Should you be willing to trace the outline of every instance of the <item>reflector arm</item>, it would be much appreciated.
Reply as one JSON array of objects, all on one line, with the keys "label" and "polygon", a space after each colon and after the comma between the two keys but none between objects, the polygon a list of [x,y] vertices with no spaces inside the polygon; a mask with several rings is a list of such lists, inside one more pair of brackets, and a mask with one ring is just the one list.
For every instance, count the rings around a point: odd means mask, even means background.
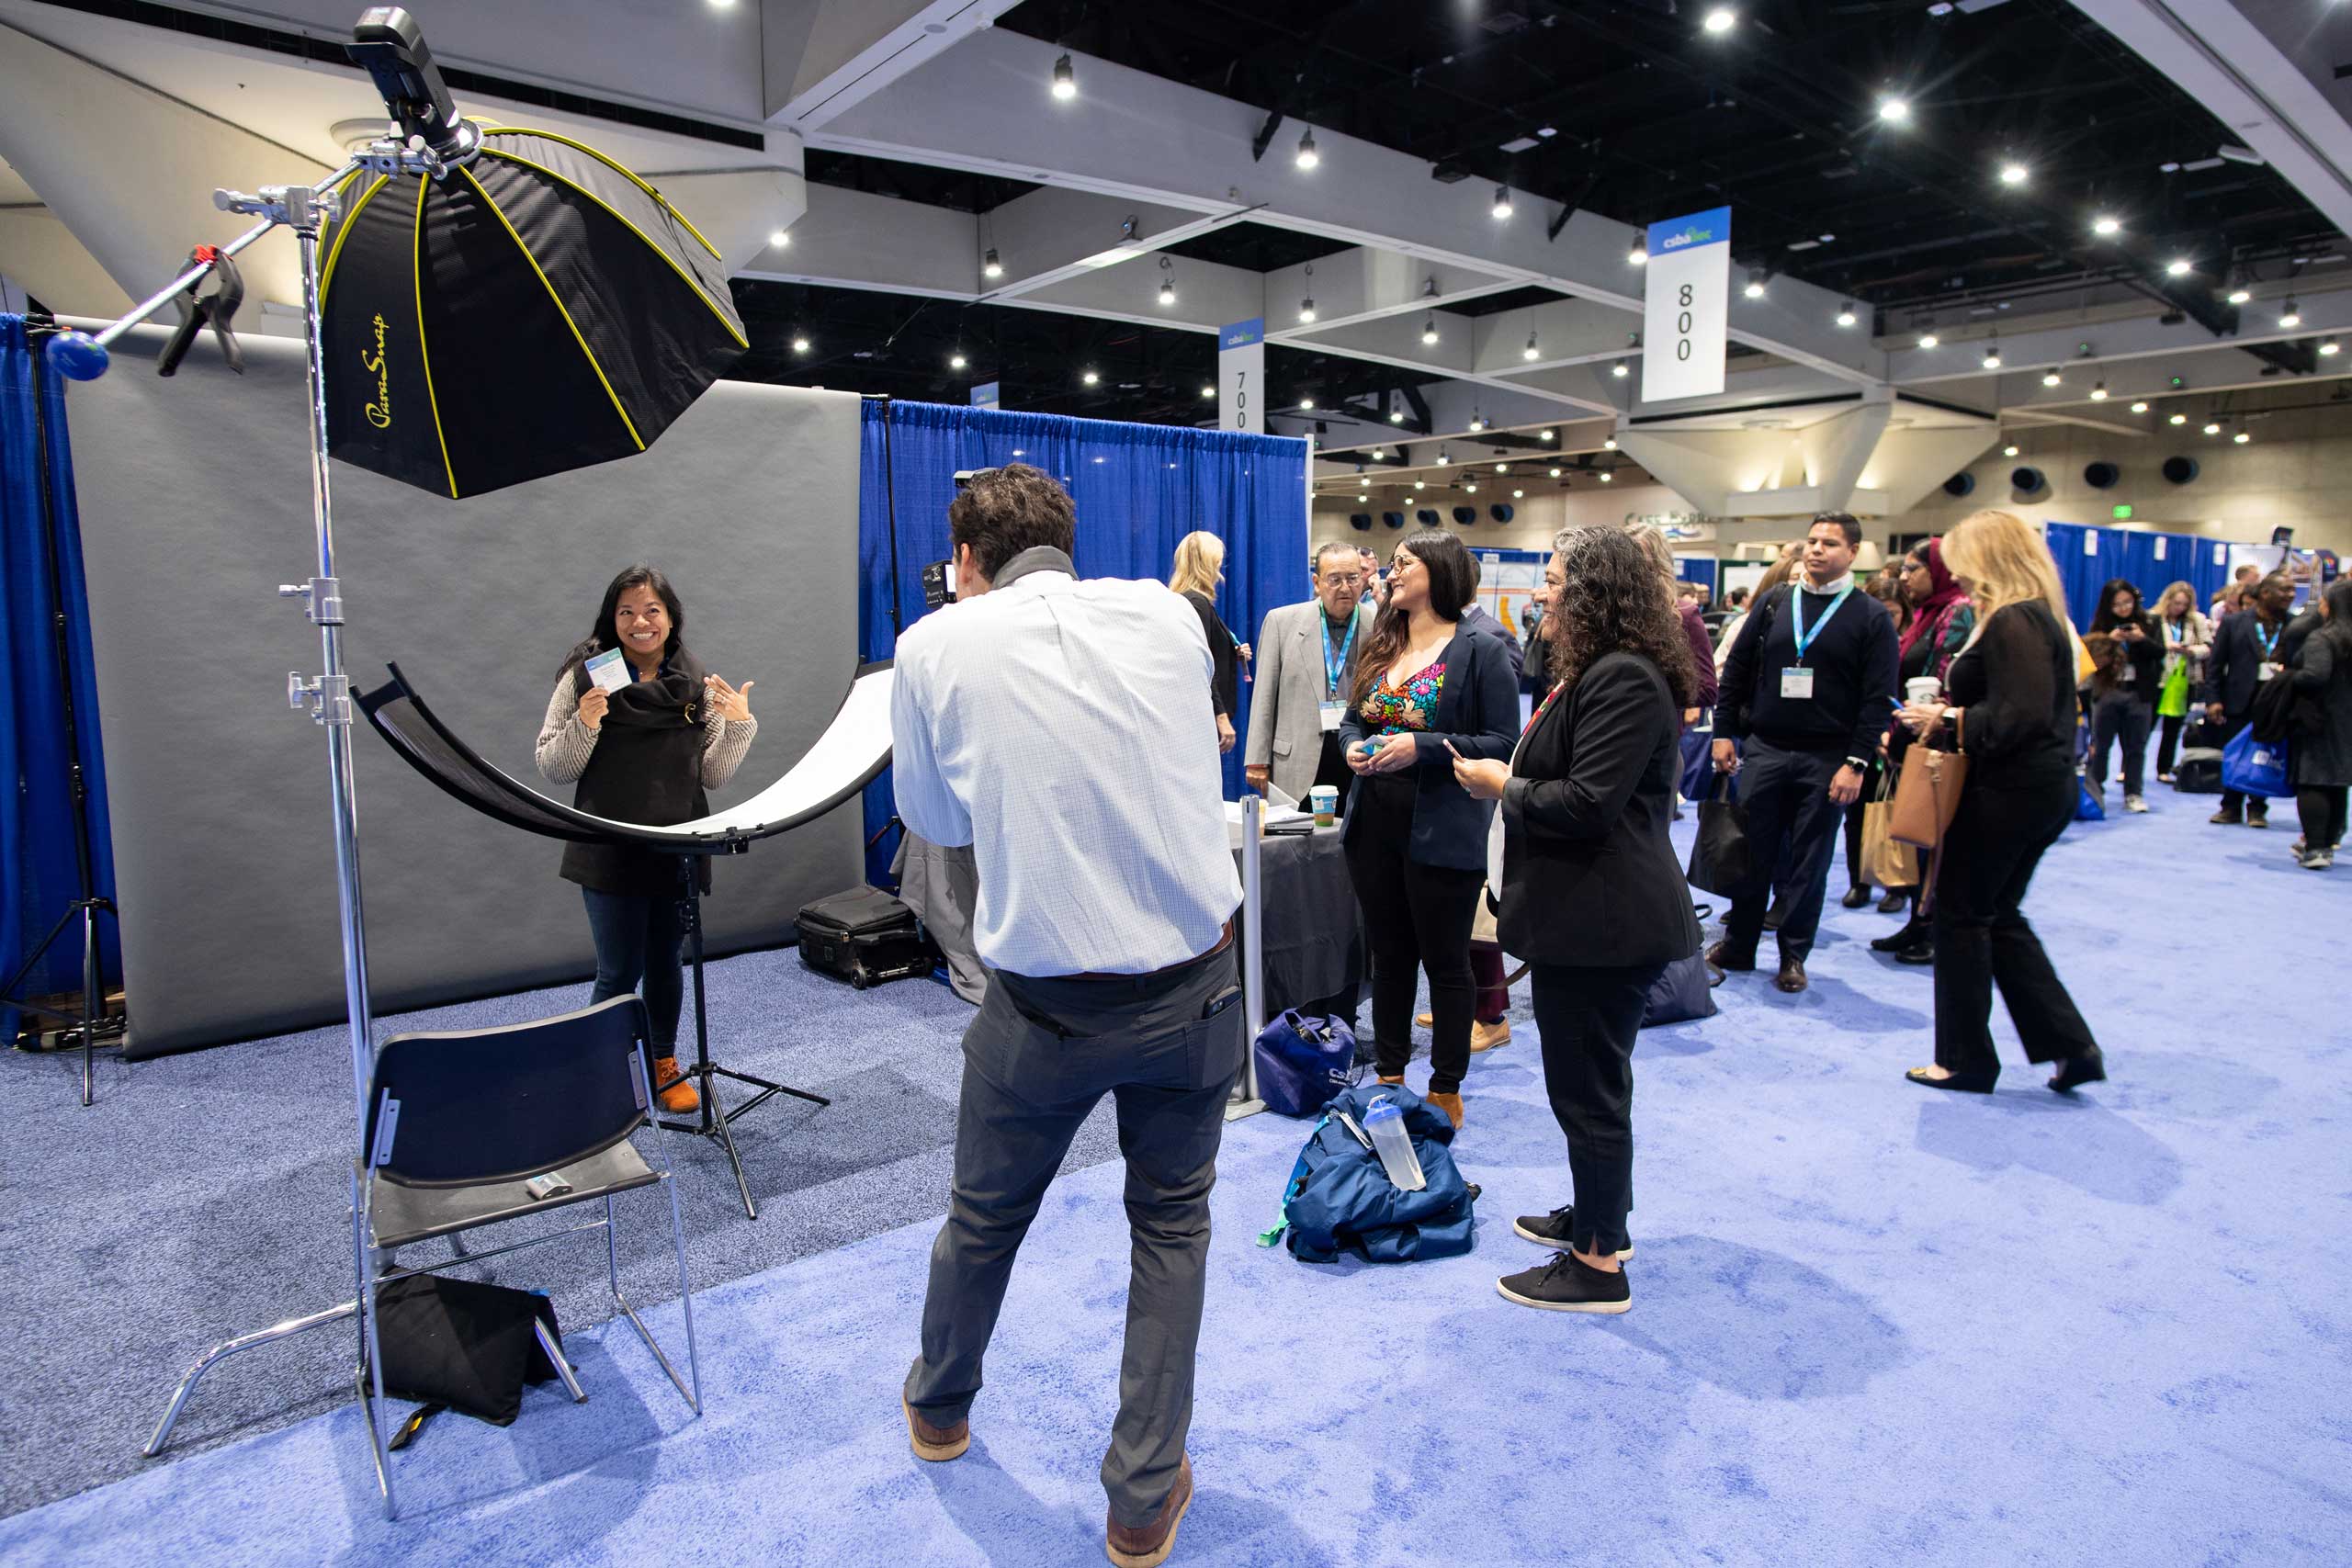
[{"label": "reflector arm", "polygon": [[554,287],[517,231],[470,170],[460,168],[458,172],[467,180],[516,245],[526,262],[538,276],[611,402],[638,451],[645,450],[645,445],[596,358]]}]

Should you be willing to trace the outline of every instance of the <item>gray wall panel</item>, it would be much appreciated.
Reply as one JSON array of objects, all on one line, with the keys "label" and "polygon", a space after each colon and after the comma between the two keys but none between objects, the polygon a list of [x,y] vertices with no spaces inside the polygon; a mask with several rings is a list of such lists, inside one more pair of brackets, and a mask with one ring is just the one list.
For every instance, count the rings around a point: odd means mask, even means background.
[{"label": "gray wall panel", "polygon": [[[318,669],[317,632],[274,588],[313,571],[300,345],[249,338],[245,377],[229,375],[207,342],[171,381],[152,374],[160,332],[143,330],[117,344],[112,372],[70,395],[119,881],[132,1055],[314,1026],[342,1017],[340,953],[323,731],[285,706],[286,672]],[[537,784],[531,749],[562,654],[586,632],[611,574],[640,558],[668,572],[686,605],[688,642],[714,670],[752,692],[762,730],[721,806],[773,782],[821,730],[854,669],[858,401],[854,395],[720,382],[645,454],[469,501],[451,502],[334,464],[347,667],[364,690],[396,659],[439,714],[494,762]],[[379,1012],[589,975],[594,962],[578,888],[555,874],[560,846],[476,816],[411,772],[363,722],[354,736],[372,987]],[[854,805],[718,865],[706,915],[717,952],[784,941],[799,905],[859,879],[859,821]]]}]

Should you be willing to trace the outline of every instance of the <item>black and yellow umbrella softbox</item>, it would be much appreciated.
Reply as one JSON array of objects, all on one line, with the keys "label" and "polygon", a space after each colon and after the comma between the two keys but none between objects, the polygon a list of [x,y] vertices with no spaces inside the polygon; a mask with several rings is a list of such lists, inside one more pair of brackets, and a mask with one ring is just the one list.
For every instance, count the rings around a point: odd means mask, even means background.
[{"label": "black and yellow umbrella softbox", "polygon": [[330,454],[338,458],[447,497],[466,497],[644,450],[748,346],[716,250],[652,186],[591,148],[548,132],[496,128],[485,130],[478,155],[439,178],[358,174],[343,186],[343,215],[322,232],[322,302]]}]

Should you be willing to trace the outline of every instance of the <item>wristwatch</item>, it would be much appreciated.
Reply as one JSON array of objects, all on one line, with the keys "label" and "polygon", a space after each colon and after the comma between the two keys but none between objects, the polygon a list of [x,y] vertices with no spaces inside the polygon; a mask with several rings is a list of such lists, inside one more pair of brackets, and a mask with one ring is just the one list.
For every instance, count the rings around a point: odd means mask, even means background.
[{"label": "wristwatch", "polygon": [[1869,761],[1863,758],[1849,755],[1845,760],[1847,765],[1860,772],[1867,773],[1870,766]]}]

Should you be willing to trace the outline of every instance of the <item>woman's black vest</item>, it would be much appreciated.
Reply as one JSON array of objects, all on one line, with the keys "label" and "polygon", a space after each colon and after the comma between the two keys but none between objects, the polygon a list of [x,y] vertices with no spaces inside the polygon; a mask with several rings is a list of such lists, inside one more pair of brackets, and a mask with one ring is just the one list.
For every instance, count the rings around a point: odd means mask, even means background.
[{"label": "woman's black vest", "polygon": [[[708,815],[709,804],[701,782],[707,699],[703,667],[682,648],[656,677],[614,690],[591,757],[576,786],[574,808],[617,821],[659,827],[673,826]],[[684,893],[681,865],[695,867],[705,894],[712,886],[708,856],[682,857],[614,845],[571,842],[562,852],[560,876],[602,893],[662,897]],[[571,680],[575,699],[587,679],[584,671],[575,664]]]}]

